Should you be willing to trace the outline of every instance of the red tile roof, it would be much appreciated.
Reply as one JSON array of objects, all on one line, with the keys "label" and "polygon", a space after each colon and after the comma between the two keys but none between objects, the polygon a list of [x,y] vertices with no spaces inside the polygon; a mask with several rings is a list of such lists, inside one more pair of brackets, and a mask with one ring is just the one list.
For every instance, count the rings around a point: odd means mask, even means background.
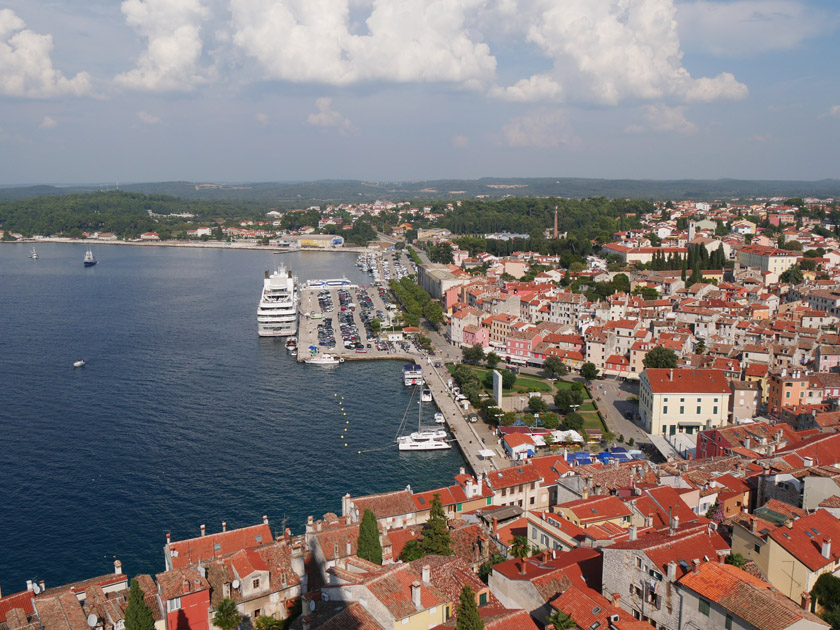
[{"label": "red tile roof", "polygon": [[17,593],[0,598],[0,623],[6,622],[6,617],[9,611],[16,608],[21,609],[27,614],[32,614],[34,611],[33,600],[34,594],[28,590]]},{"label": "red tile roof", "polygon": [[816,616],[804,611],[792,601],[782,595],[767,583],[731,565],[715,562],[703,562],[695,570],[688,573],[679,580],[680,585],[692,590],[707,599],[716,603],[757,630],[783,630],[792,626],[803,619],[822,625],[821,621]]},{"label": "red tile roof", "polygon": [[632,513],[631,509],[624,504],[621,500],[614,496],[608,495],[604,496],[595,496],[584,499],[580,499],[560,504],[557,508],[564,508],[569,510],[578,518],[581,523],[595,522],[626,517],[630,517]]},{"label": "red tile roof", "polygon": [[239,550],[266,544],[273,542],[273,536],[269,525],[263,523],[252,526],[169,543],[169,549],[172,567],[176,569],[184,567],[201,559],[207,559],[233,553]]},{"label": "red tile roof", "polygon": [[530,464],[523,464],[489,472],[487,474],[487,479],[489,484],[494,490],[498,490],[527,483],[541,482],[542,480],[538,469]]},{"label": "red tile roof", "polygon": [[[840,558],[840,542],[831,545],[832,541],[840,541],[840,521],[826,510],[821,509],[813,514],[789,522],[790,526],[782,525],[773,530],[769,535],[774,541],[805,565],[810,571],[815,571],[835,562]],[[830,549],[829,558],[824,557],[821,552],[823,541],[828,541]]]},{"label": "red tile roof", "polygon": [[730,389],[724,372],[720,370],[702,369],[674,369],[652,368],[645,371],[653,394],[709,393],[730,394]]}]

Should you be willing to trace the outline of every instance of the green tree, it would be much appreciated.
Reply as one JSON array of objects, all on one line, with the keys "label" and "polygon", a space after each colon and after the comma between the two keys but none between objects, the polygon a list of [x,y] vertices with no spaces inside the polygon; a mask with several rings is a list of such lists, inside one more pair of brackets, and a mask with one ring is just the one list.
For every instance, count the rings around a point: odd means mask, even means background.
[{"label": "green tree", "polygon": [[439,493],[435,493],[432,502],[429,518],[423,528],[423,538],[421,544],[424,551],[427,555],[452,555],[451,544],[451,538],[448,527],[446,518]]},{"label": "green tree", "polygon": [[486,365],[491,369],[495,368],[501,360],[498,354],[492,351],[486,355],[485,360]]},{"label": "green tree", "polygon": [[213,618],[213,624],[221,630],[233,630],[239,626],[242,620],[242,617],[234,601],[228,598],[224,598],[215,608],[215,614]]},{"label": "green tree", "polygon": [[547,622],[553,625],[556,630],[569,630],[577,627],[576,623],[570,616],[563,612],[558,610],[548,616]]},{"label": "green tree", "polygon": [[520,559],[520,573],[525,574],[525,564],[524,559],[530,556],[530,547],[527,538],[524,536],[514,536],[510,548],[510,554],[515,558]]},{"label": "green tree", "polygon": [[811,592],[812,597],[816,600],[818,604],[830,612],[836,612],[840,611],[840,579],[829,573],[823,573],[817,580]]},{"label": "green tree", "polygon": [[404,546],[400,554],[399,559],[406,563],[423,557],[426,555],[421,544],[418,540],[409,540]]},{"label": "green tree", "polygon": [[542,396],[530,396],[528,403],[528,409],[533,413],[541,413],[547,411],[548,407],[547,403],[543,400]]},{"label": "green tree", "polygon": [[741,568],[745,565],[745,560],[743,556],[739,553],[729,553],[725,558],[725,563]]},{"label": "green tree", "polygon": [[556,413],[550,412],[544,412],[546,413],[541,413],[540,417],[543,427],[549,430],[555,430],[561,425],[560,418]]},{"label": "green tree", "polygon": [[413,243],[417,238],[418,234],[417,230],[412,228],[405,231],[405,241],[409,243]]},{"label": "green tree", "polygon": [[428,321],[436,326],[444,322],[444,313],[442,305],[437,301],[431,300],[423,308],[423,315]]},{"label": "green tree", "polygon": [[612,284],[616,292],[630,293],[631,288],[630,282],[627,274],[620,273],[615,275],[612,281]]},{"label": "green tree", "polygon": [[644,368],[677,368],[677,355],[673,350],[667,349],[661,346],[657,346],[645,354],[643,361]]},{"label": "green tree", "polygon": [[563,413],[568,413],[579,407],[583,402],[582,394],[578,391],[572,390],[559,390],[554,397],[554,401],[557,408]]},{"label": "green tree", "polygon": [[462,348],[462,354],[464,362],[472,364],[477,364],[481,362],[484,357],[484,350],[481,344],[477,343],[472,346]]},{"label": "green tree", "polygon": [[365,509],[362,520],[360,524],[357,542],[357,555],[358,557],[380,565],[382,564],[382,551],[378,526],[375,514],[369,509]]},{"label": "green tree", "polygon": [[598,368],[591,362],[587,362],[582,365],[580,372],[581,376],[587,381],[594,380],[597,376],[599,372]]},{"label": "green tree", "polygon": [[480,616],[476,602],[476,597],[474,592],[469,585],[462,587],[459,599],[459,603],[457,607],[457,614],[455,630],[484,630],[484,623]]},{"label": "green tree", "polygon": [[780,275],[780,281],[787,283],[798,284],[802,283],[804,280],[804,276],[801,268],[797,263],[789,268]]},{"label": "green tree", "polygon": [[255,626],[255,630],[283,630],[285,624],[283,620],[279,620],[270,616],[262,615],[256,619]]},{"label": "green tree", "polygon": [[125,614],[125,626],[126,630],[154,630],[155,622],[152,611],[146,603],[144,593],[138,581],[135,577],[131,582],[128,603]]},{"label": "green tree", "polygon": [[515,385],[517,378],[516,373],[509,369],[501,370],[502,381],[502,385],[504,389],[511,389]]},{"label": "green tree", "polygon": [[485,584],[488,583],[489,576],[492,572],[493,566],[505,560],[505,559],[498,551],[494,551],[488,560],[480,566],[478,573],[479,576]]},{"label": "green tree", "polygon": [[568,374],[568,368],[558,356],[548,356],[544,361],[543,366],[546,371],[559,377],[564,376]]},{"label": "green tree", "polygon": [[563,424],[567,430],[573,430],[579,432],[583,429],[584,423],[584,418],[579,414],[575,412],[566,415],[564,419]]}]

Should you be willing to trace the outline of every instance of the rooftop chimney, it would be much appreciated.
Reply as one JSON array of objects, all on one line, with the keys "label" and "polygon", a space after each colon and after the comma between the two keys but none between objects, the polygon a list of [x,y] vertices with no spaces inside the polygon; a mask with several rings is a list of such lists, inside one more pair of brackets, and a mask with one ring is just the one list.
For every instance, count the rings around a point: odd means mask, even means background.
[{"label": "rooftop chimney", "polygon": [[201,524],[203,525],[200,525],[200,529],[201,535],[202,537],[206,535],[206,528],[205,524]]},{"label": "rooftop chimney", "polygon": [[167,533],[166,536],[166,544],[169,545],[171,541],[171,533]]},{"label": "rooftop chimney", "polygon": [[302,622],[302,630],[310,630],[311,626],[311,619],[308,615],[303,617]]},{"label": "rooftop chimney", "polygon": [[269,524],[268,517],[267,515],[263,515],[263,524],[267,525]]},{"label": "rooftop chimney", "polygon": [[188,594],[190,591],[190,584],[189,580],[185,578],[182,583],[182,589],[184,594]]},{"label": "rooftop chimney", "polygon": [[827,559],[831,559],[831,538],[825,538],[822,543],[821,548],[821,555]]},{"label": "rooftop chimney", "polygon": [[616,592],[611,594],[611,601],[612,605],[617,607],[619,605],[619,601],[621,596],[621,594]]},{"label": "rooftop chimney", "polygon": [[222,523],[222,532],[226,532],[226,523],[224,520]]},{"label": "rooftop chimney", "polygon": [[428,585],[430,582],[430,565],[424,564],[422,567],[422,583]]},{"label": "rooftop chimney", "polygon": [[464,467],[460,467],[459,469],[459,473],[460,475],[464,475],[465,473],[465,469]]},{"label": "rooftop chimney", "polygon": [[416,581],[411,584],[411,596],[412,602],[416,609],[422,609],[421,592],[421,583]]},{"label": "rooftop chimney", "polygon": [[671,532],[672,534],[677,530],[679,529],[679,517],[677,516],[673,516],[671,520]]},{"label": "rooftop chimney", "polygon": [[26,582],[28,591],[33,591],[33,581],[31,580],[27,580]]},{"label": "rooftop chimney", "polygon": [[42,593],[46,590],[45,583],[45,581],[44,580],[40,580],[39,583],[40,588]]},{"label": "rooftop chimney", "polygon": [[121,561],[117,559],[117,560],[114,561],[114,571],[116,575],[121,575],[122,573],[122,565]]},{"label": "rooftop chimney", "polygon": [[352,555],[352,546],[351,541],[349,538],[346,542],[346,555],[348,556]]},{"label": "rooftop chimney", "polygon": [[637,529],[635,524],[631,524],[630,528],[629,529],[629,541],[635,541],[637,538]]},{"label": "rooftop chimney", "polygon": [[803,591],[801,595],[801,600],[800,604],[802,609],[810,612],[811,606],[811,595],[807,591]]},{"label": "rooftop chimney", "polygon": [[676,580],[676,568],[677,566],[675,562],[671,561],[666,565],[667,575],[667,579],[672,582]]}]

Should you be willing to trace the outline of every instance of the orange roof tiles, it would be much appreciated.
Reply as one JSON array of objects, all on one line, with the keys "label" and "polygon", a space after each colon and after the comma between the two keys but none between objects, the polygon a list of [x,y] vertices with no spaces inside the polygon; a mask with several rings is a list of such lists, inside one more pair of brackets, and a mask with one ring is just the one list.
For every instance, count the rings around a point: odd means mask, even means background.
[{"label": "orange roof tiles", "polygon": [[168,546],[172,567],[175,569],[184,567],[201,559],[207,559],[236,552],[236,551],[273,542],[273,537],[269,524],[261,524],[180,541],[170,542]]},{"label": "orange roof tiles", "polygon": [[675,394],[682,393],[697,393],[701,394],[710,393],[729,394],[730,389],[723,371],[706,369],[674,369],[653,368],[645,370],[650,384],[651,390],[654,394],[671,393]]}]

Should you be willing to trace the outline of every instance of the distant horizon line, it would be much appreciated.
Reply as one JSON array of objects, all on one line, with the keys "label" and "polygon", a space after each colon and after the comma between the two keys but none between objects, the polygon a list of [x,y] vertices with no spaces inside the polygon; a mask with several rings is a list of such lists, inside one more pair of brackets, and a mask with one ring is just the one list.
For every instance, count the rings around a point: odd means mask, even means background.
[{"label": "distant horizon line", "polygon": [[385,180],[381,179],[335,178],[277,180],[224,180],[202,179],[120,180],[89,182],[42,182],[0,183],[0,188],[33,188],[43,186],[57,188],[85,187],[98,188],[106,187],[116,189],[123,185],[130,186],[149,184],[184,183],[199,185],[203,184],[225,186],[270,184],[293,185],[324,182],[367,182],[379,184],[397,184],[427,182],[477,182],[485,180],[534,181],[556,180],[561,181],[647,182],[752,182],[783,183],[792,182],[803,183],[840,182],[840,177],[812,179],[748,178],[740,177],[694,178],[690,177],[670,178],[658,178],[551,176],[484,176],[475,178],[410,178]]}]

